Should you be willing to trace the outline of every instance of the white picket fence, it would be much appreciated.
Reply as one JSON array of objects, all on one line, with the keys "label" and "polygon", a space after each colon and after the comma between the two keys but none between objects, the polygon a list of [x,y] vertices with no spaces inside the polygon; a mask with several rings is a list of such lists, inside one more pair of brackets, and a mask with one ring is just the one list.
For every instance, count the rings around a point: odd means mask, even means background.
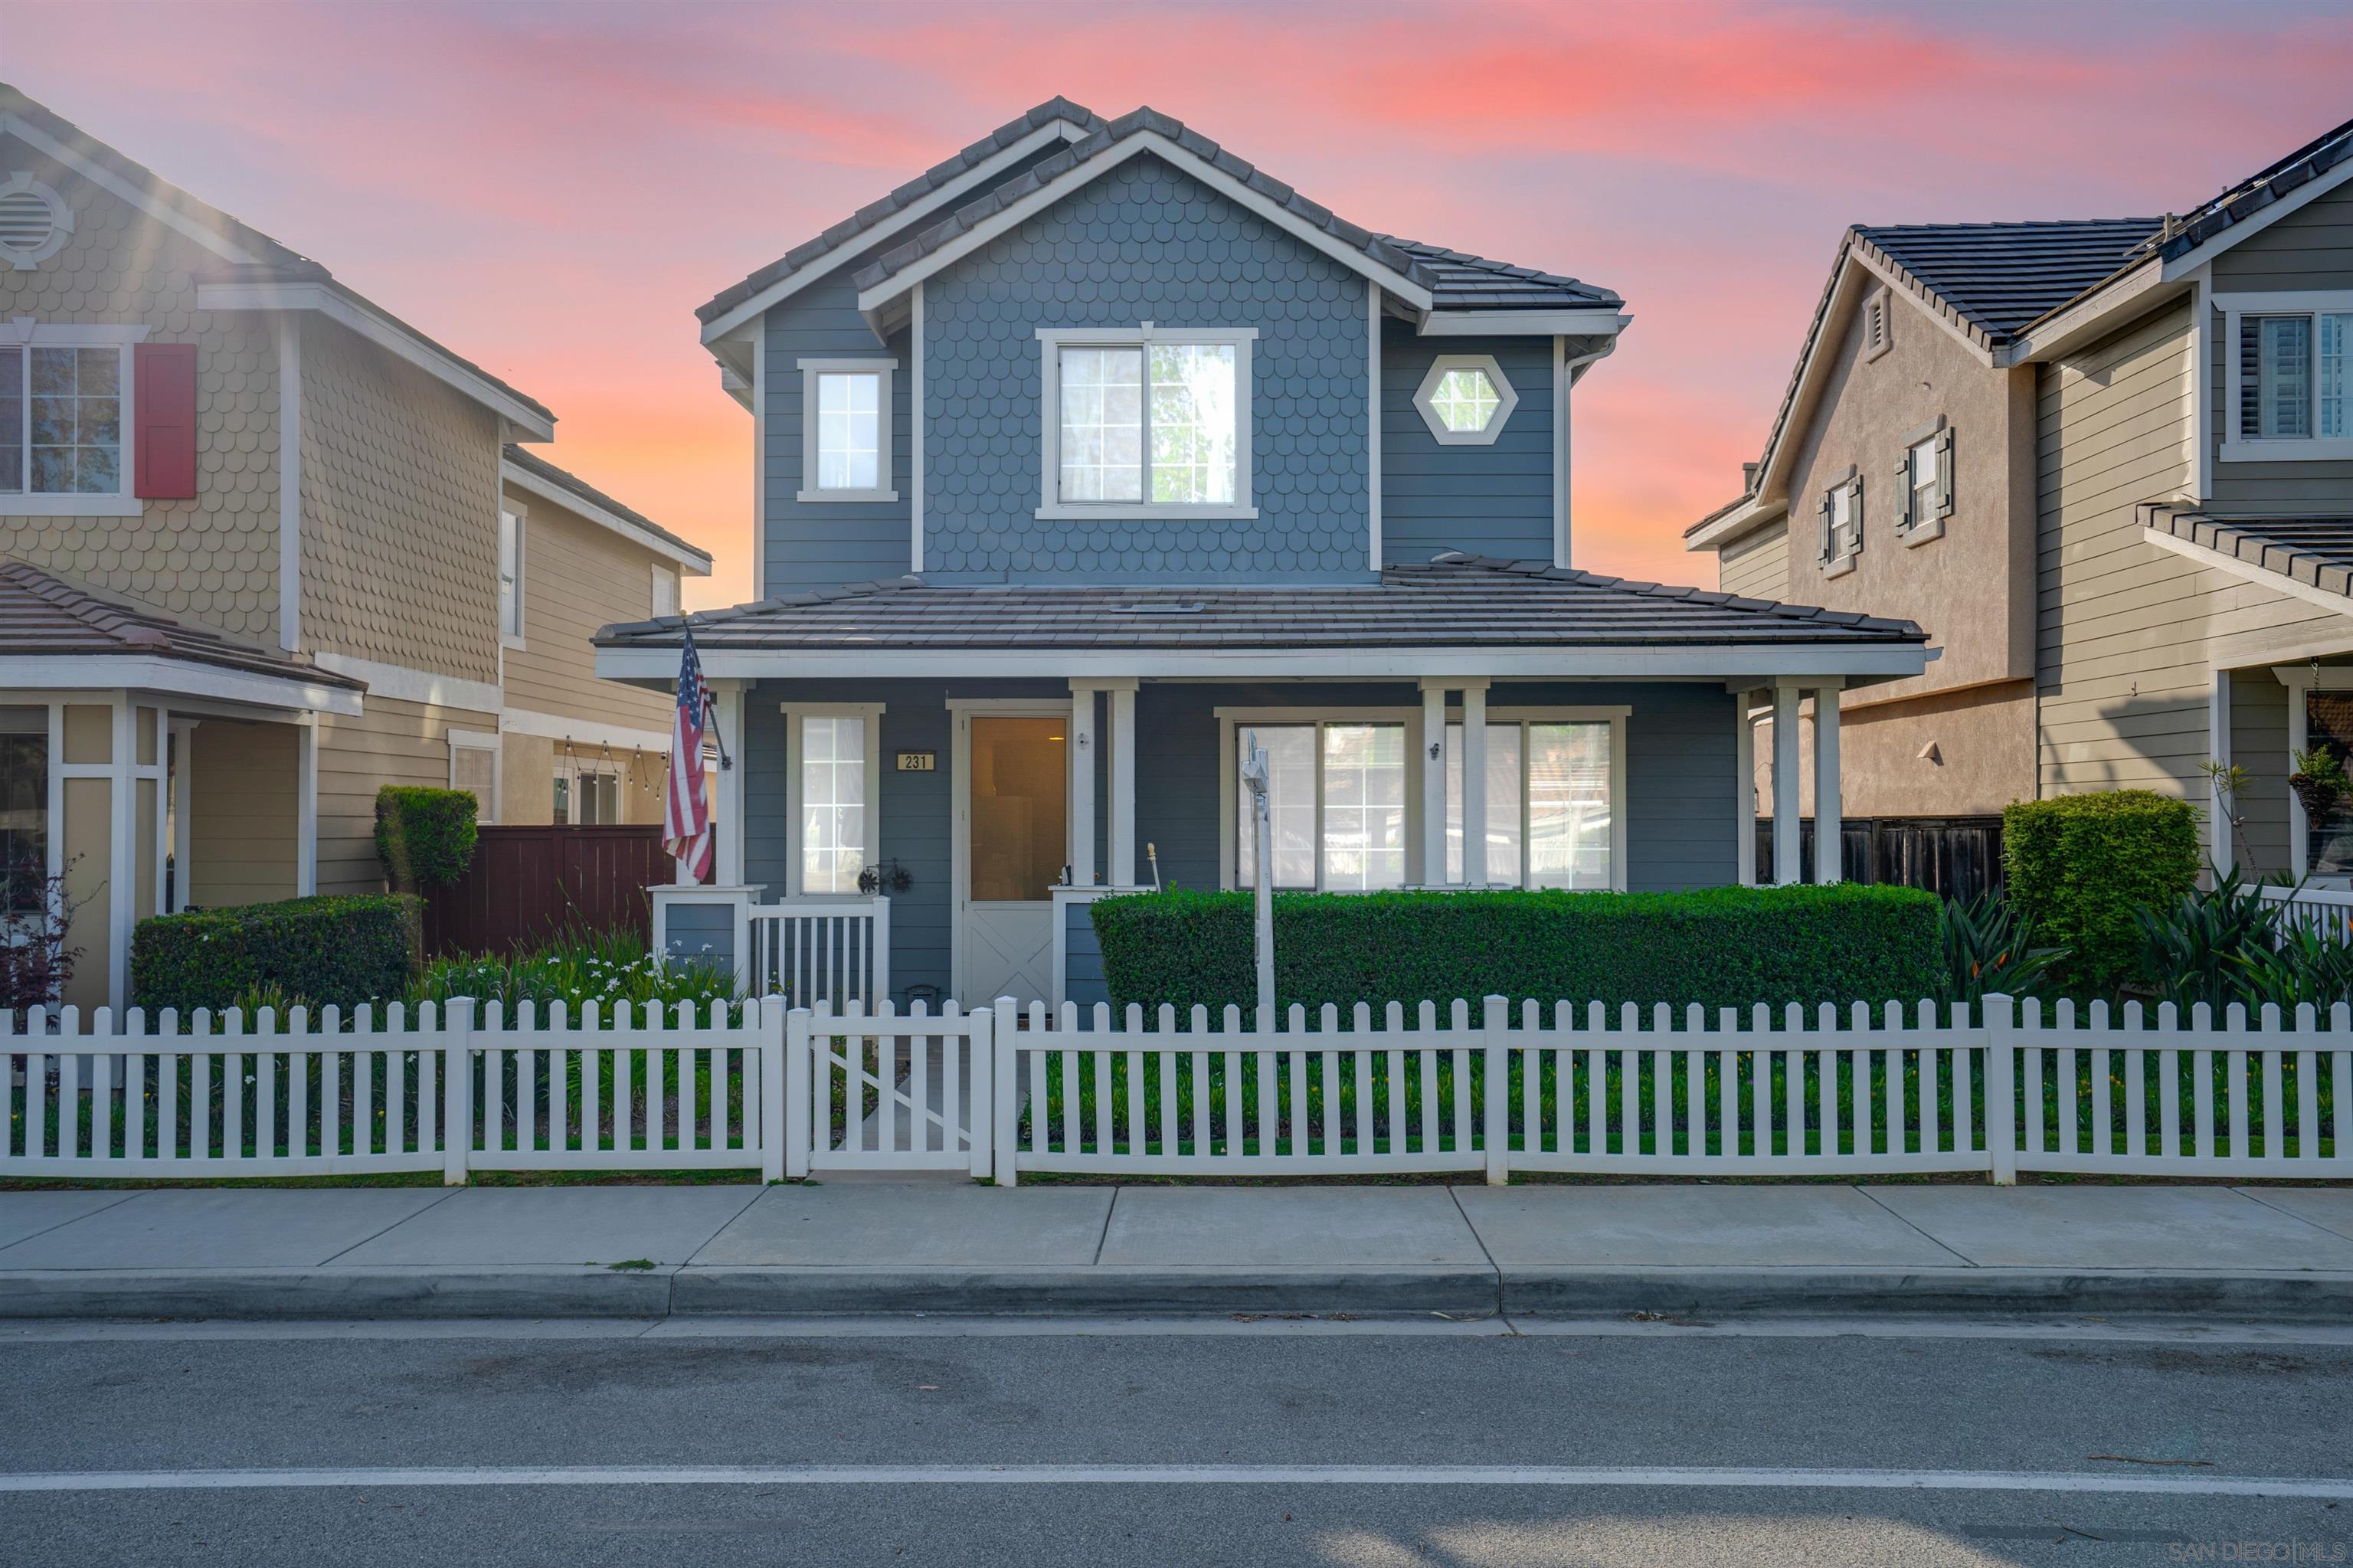
[{"label": "white picket fence", "polygon": [[1535,1171],[1700,1175],[1983,1171],[2004,1182],[2024,1171],[2305,1179],[2353,1177],[2353,1009],[2209,1012],[1989,1001],[1975,1017],[1965,1008],[1609,1009],[1487,1000],[1482,1008],[1289,1011],[1271,1030],[1247,1026],[1240,1012],[1018,1008],[1008,1000],[977,1012],[790,1010],[775,996],[739,1008],[479,1010],[472,1004],[291,1015],[0,1014],[7,1122],[0,1131],[0,1176],[259,1176],[438,1170],[453,1183],[477,1169],[755,1169],[767,1180],[853,1168],[956,1171],[1013,1185],[1023,1172],[1299,1174]]}]

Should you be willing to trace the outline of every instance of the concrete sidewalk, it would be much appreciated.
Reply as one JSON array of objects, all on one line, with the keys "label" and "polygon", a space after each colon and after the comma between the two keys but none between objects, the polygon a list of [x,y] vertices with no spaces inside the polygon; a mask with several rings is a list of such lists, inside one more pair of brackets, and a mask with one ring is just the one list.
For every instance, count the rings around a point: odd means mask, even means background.
[{"label": "concrete sidewalk", "polygon": [[1261,1312],[1563,1316],[2015,1312],[2353,1319],[2353,1189],[1978,1186],[1034,1187],[1008,1191],[955,1183],[856,1181],[819,1185],[0,1192],[0,1318],[542,1317],[946,1312],[1113,1314]]}]

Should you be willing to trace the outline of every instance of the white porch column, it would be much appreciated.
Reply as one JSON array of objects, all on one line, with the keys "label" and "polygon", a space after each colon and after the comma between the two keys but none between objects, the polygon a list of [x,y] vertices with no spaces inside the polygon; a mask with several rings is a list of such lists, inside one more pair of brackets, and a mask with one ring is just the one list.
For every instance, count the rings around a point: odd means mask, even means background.
[{"label": "white porch column", "polygon": [[1827,683],[1815,689],[1815,772],[1814,779],[1816,844],[1815,883],[1825,885],[1842,881],[1840,687]]},{"label": "white porch column", "polygon": [[1072,714],[1066,755],[1069,776],[1069,817],[1071,876],[1073,886],[1092,886],[1095,881],[1095,764],[1099,750],[1095,712],[1096,684],[1074,679],[1071,682]]},{"label": "white porch column", "polygon": [[1135,885],[1134,752],[1135,748],[1134,709],[1137,683],[1132,679],[1109,686],[1111,747],[1109,758],[1108,863],[1107,875],[1113,886],[1129,887]]},{"label": "white porch column", "polygon": [[1487,688],[1484,681],[1469,681],[1463,684],[1462,828],[1463,848],[1463,881],[1466,886],[1478,887],[1488,884],[1486,821],[1486,752],[1485,740]]},{"label": "white porch column", "polygon": [[1756,885],[1756,836],[1755,740],[1750,692],[1743,690],[1734,692],[1736,716],[1735,752],[1735,796],[1736,882],[1742,886]]},{"label": "white porch column", "polygon": [[1799,711],[1800,690],[1795,683],[1778,683],[1774,686],[1772,775],[1773,810],[1773,885],[1788,885],[1799,882],[1801,830],[1800,826]]},{"label": "white porch column", "polygon": [[[298,800],[297,844],[297,895],[309,895],[317,894],[318,850],[318,800],[319,768],[317,714],[306,714],[297,727]],[[184,770],[187,760],[184,754],[182,760]]]},{"label": "white porch column", "polygon": [[[735,766],[721,768],[717,774],[716,799],[712,804],[717,837],[714,879],[723,885],[741,885],[744,874],[744,770],[747,763],[743,718],[744,707],[744,682],[733,678],[712,681],[721,742]],[[879,789],[879,779],[869,783],[869,789]]]},{"label": "white porch column", "polygon": [[[2209,757],[2226,770],[2234,761],[2232,750],[2232,688],[2230,670],[2216,670],[2209,697]],[[2236,864],[2237,855],[2231,830],[2231,812],[2240,808],[2227,798],[2219,775],[2210,780],[2208,807],[2209,856],[2213,866],[2227,867]],[[2299,834],[2289,856],[2289,869],[2300,875],[2303,869],[2301,847],[2304,841]],[[2300,720],[2305,705],[2300,693],[2290,692],[2291,704]],[[2291,789],[2292,820],[2301,816],[2301,803]],[[2290,756],[2309,743],[2304,736],[2297,736]],[[2257,867],[2241,868],[2249,877],[2257,874]],[[2294,726],[2300,730],[2306,726],[2300,721]]]},{"label": "white porch column", "polygon": [[1446,884],[1446,759],[1445,756],[1446,714],[1444,680],[1423,679],[1421,683],[1421,882],[1431,886]]}]

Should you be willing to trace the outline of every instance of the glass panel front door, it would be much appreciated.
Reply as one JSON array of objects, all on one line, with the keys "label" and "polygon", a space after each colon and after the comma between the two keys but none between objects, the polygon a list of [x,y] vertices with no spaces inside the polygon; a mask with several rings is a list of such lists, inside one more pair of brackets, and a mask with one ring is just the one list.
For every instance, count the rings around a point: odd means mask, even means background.
[{"label": "glass panel front door", "polygon": [[964,919],[963,997],[970,1005],[982,1005],[1000,995],[1024,1002],[1050,997],[1052,974],[1052,888],[1061,881],[1068,858],[1068,717],[973,715],[969,721],[967,848],[968,885]]}]

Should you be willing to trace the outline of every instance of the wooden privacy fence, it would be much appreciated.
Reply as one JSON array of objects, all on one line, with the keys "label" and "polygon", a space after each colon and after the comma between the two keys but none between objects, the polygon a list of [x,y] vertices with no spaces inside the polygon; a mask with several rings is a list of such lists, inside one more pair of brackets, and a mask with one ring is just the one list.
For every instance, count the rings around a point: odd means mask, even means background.
[{"label": "wooden privacy fence", "polygon": [[[1841,873],[1844,879],[1861,883],[1922,887],[1948,899],[1967,899],[2003,885],[2001,817],[1848,819],[1841,823]],[[1754,842],[1754,872],[1760,884],[1772,882],[1772,820],[1757,818]],[[1812,881],[1816,849],[1814,819],[1800,818],[1800,880]]]},{"label": "wooden privacy fence", "polygon": [[2353,1009],[2194,1009],[2020,1004],[1722,1010],[1485,1003],[1286,1013],[1272,1029],[1247,1025],[1239,1011],[1019,1009],[1008,999],[975,1012],[790,1009],[774,997],[705,1010],[427,1007],[274,1014],[0,1013],[6,1115],[0,1175],[283,1175],[438,1170],[451,1182],[478,1169],[748,1169],[772,1180],[841,1167],[957,1170],[1010,1185],[1025,1171],[1300,1175],[1535,1171],[1699,1175],[1980,1171],[2007,1183],[2021,1170],[2312,1180],[2353,1178]]},{"label": "wooden privacy fence", "polygon": [[457,884],[427,892],[425,916],[426,947],[430,957],[515,951],[540,945],[569,930],[620,930],[649,942],[651,930],[647,888],[673,881],[676,863],[662,851],[659,823],[585,826],[497,825],[479,828],[476,853],[465,875]]}]

